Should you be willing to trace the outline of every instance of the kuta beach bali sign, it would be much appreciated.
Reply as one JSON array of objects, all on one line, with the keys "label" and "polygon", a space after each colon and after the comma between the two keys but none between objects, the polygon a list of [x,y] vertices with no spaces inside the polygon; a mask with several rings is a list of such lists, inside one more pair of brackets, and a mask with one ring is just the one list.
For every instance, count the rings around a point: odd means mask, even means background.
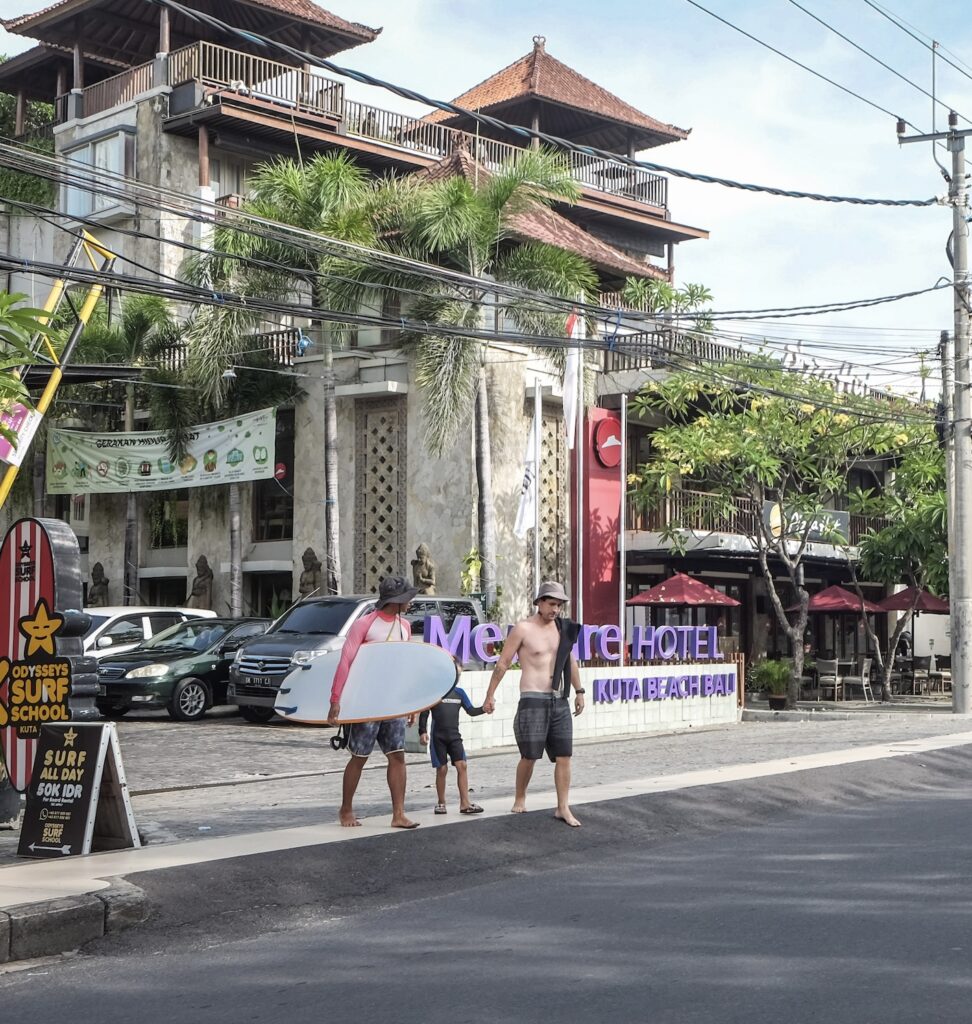
[{"label": "kuta beach bali sign", "polygon": [[[738,682],[736,664],[726,663],[719,648],[717,628],[713,626],[636,626],[632,630],[626,653],[627,661],[652,661],[660,664],[628,666],[626,675],[619,675],[616,668],[591,681],[594,705],[624,702],[677,700],[692,697],[728,696],[736,693]],[[432,615],[424,619],[424,635],[427,642],[443,647],[465,665],[472,657],[488,664],[497,662],[504,638],[512,627],[489,623],[473,626],[471,616],[458,616],[448,631],[440,617]],[[583,625],[572,652],[580,666],[593,660],[620,664],[624,640],[620,625]]]},{"label": "kuta beach bali sign", "polygon": [[165,490],[266,479],[274,476],[275,409],[271,408],[195,427],[190,432],[186,455],[177,462],[171,460],[168,436],[158,432],[84,433],[55,427],[51,430],[47,451],[47,492],[55,494],[71,494]]}]

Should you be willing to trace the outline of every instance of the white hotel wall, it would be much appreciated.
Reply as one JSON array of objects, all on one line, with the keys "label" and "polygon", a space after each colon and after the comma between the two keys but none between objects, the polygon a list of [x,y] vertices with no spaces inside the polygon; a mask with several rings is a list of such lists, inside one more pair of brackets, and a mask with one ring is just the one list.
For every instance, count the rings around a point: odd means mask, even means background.
[{"label": "white hotel wall", "polygon": [[[735,724],[737,720],[737,691],[727,695],[672,698],[647,701],[623,701],[594,704],[594,680],[680,674],[730,673],[735,679],[737,666],[732,663],[697,663],[677,666],[587,667],[580,670],[582,685],[586,690],[586,705],[583,715],[574,718],[574,739],[595,739],[669,732],[720,724]],[[470,718],[463,713],[460,717],[460,727],[466,748],[471,751],[515,745],[513,722],[518,699],[519,671],[509,671],[497,692],[497,708],[493,715]],[[475,705],[482,704],[490,677],[489,671],[463,672],[460,683]]]}]

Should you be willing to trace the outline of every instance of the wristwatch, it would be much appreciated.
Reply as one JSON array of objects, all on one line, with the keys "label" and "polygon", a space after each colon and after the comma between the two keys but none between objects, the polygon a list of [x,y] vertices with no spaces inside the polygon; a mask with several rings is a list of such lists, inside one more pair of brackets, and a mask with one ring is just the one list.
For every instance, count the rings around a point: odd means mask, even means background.
[{"label": "wristwatch", "polygon": [[586,693],[586,690],[583,688],[578,688],[574,691],[576,695],[582,695]]}]

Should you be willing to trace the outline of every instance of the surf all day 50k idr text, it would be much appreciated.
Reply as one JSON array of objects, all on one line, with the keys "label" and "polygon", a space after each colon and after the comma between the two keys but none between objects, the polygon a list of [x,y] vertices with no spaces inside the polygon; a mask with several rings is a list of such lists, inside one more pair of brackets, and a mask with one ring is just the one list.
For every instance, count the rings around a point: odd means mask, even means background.
[{"label": "surf all day 50k idr text", "polygon": [[[636,626],[632,629],[628,655],[631,660],[656,660],[667,661],[690,658],[696,660],[721,661],[723,657],[719,649],[717,628],[713,626]],[[432,615],[424,619],[424,635],[426,642],[442,647],[465,665],[472,656],[485,663],[495,663],[499,657],[499,647],[513,626],[501,627],[493,622],[473,626],[471,616],[457,616],[450,629],[446,629],[440,616]],[[583,625],[572,652],[576,662],[581,663],[597,658],[607,661],[620,661],[623,636],[620,625],[610,624],[601,626]]]}]

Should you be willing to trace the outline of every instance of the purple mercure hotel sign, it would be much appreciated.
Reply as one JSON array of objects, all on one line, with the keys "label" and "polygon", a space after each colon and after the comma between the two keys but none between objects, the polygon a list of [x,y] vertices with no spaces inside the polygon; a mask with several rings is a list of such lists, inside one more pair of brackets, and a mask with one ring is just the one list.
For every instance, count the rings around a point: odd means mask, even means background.
[{"label": "purple mercure hotel sign", "polygon": [[[717,628],[709,626],[635,626],[631,633],[629,657],[633,660],[672,661],[690,658],[698,662],[720,662],[708,669],[702,665],[653,665],[644,668],[645,675],[593,679],[594,704],[723,696],[736,693],[737,677],[735,665],[726,665],[718,646]],[[473,626],[471,616],[458,616],[448,631],[440,617],[432,615],[424,619],[424,640],[445,649],[464,665],[473,657],[488,664],[497,662],[502,643],[512,626],[503,628],[493,622]],[[583,625],[572,652],[579,664],[595,659],[620,663],[623,638],[621,626],[610,624],[598,626]]]}]

